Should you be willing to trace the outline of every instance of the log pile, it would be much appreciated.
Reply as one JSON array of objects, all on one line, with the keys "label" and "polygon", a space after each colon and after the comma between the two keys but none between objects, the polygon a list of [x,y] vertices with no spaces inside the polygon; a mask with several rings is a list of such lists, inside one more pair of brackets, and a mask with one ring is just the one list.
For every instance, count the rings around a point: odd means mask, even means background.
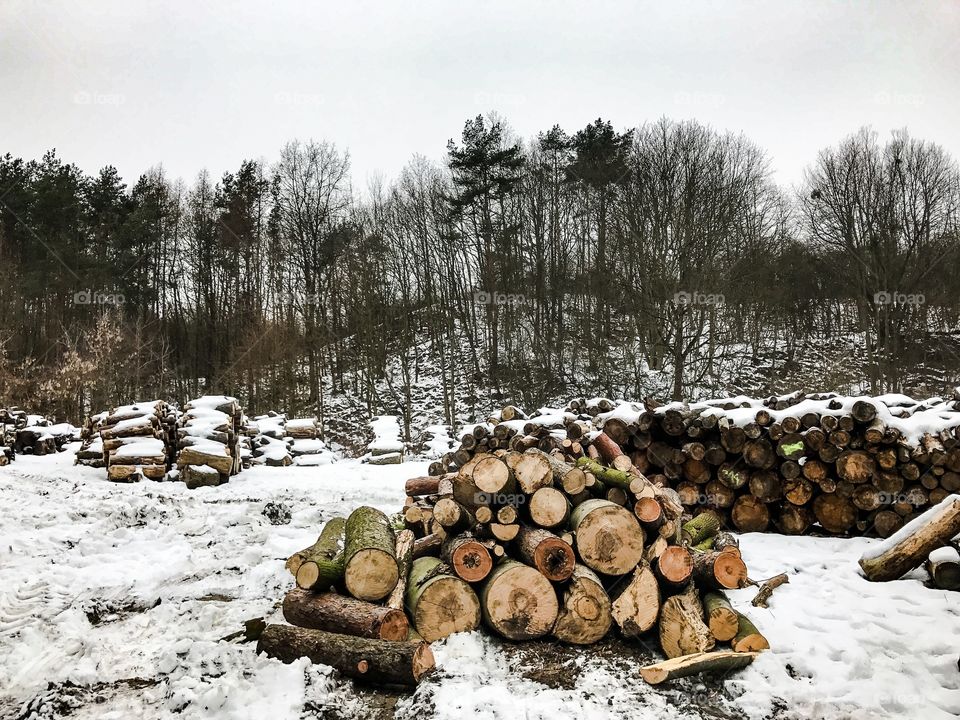
[{"label": "log pile", "polygon": [[293,440],[287,437],[286,428],[287,419],[286,415],[272,412],[256,417],[245,426],[244,434],[251,436],[252,464],[285,467],[293,464],[293,458],[291,454]]},{"label": "log pile", "polygon": [[367,447],[368,453],[365,459],[369,463],[375,465],[399,464],[403,462],[404,457],[405,445],[400,439],[401,430],[397,417],[392,415],[376,416],[369,424],[374,437]]},{"label": "log pile", "polygon": [[17,431],[27,426],[27,414],[22,410],[15,408],[0,408],[0,466],[6,465],[15,459],[16,451]]},{"label": "log pile", "polygon": [[300,466],[312,466],[326,464],[331,462],[332,457],[320,436],[320,427],[316,418],[299,418],[286,421],[286,433],[289,446],[289,453],[292,458],[292,464]]},{"label": "log pile", "polygon": [[244,423],[244,416],[238,401],[234,398],[226,396],[203,396],[187,403],[177,423],[176,431],[178,452],[176,461],[179,477],[191,489],[203,486],[218,485],[229,480],[230,476],[240,472],[242,466],[241,449],[239,440]]},{"label": "log pile", "polygon": [[[405,508],[392,519],[370,507],[357,508],[348,518],[330,519],[314,544],[293,554],[286,563],[298,586],[283,599],[283,616],[294,628],[274,625],[259,650],[287,661],[304,656],[338,667],[351,677],[359,677],[355,663],[363,646],[349,636],[410,646],[409,640],[432,642],[457,632],[483,627],[512,642],[547,637],[579,646],[598,642],[614,628],[626,638],[656,635],[666,656],[672,659],[710,651],[727,642],[731,653],[754,653],[769,646],[753,622],[733,609],[722,592],[751,584],[735,536],[720,530],[720,516],[708,511],[694,517],[685,512],[676,491],[647,480],[610,439],[592,444],[599,454],[596,460],[555,449],[549,454],[537,448],[476,453],[456,472],[408,479]],[[417,681],[409,649],[397,659],[401,672],[385,676],[384,681]],[[701,659],[695,667],[711,670],[714,661]],[[732,669],[745,660],[726,663]]]},{"label": "log pile", "polygon": [[830,394],[796,394],[759,400],[740,397],[689,404],[615,403],[607,399],[575,400],[563,409],[542,408],[529,416],[509,405],[463,434],[459,448],[431,465],[430,474],[439,476],[466,466],[476,454],[506,450],[521,451],[533,447],[549,452],[560,450],[570,457],[596,459],[598,433],[601,443],[611,439],[636,469],[656,484],[676,490],[686,511],[695,514],[707,508],[721,516],[725,525],[743,532],[777,531],[788,534],[865,535],[888,537],[927,508],[960,489],[960,398],[917,401],[905,396],[843,397]]},{"label": "log pile", "polygon": [[103,441],[100,435],[101,424],[109,415],[108,410],[88,416],[80,431],[81,445],[76,454],[76,464],[97,468],[106,468],[106,459],[103,446]]},{"label": "log pile", "polygon": [[115,482],[135,482],[143,479],[162,480],[169,470],[173,447],[176,412],[166,402],[158,400],[116,407],[98,421],[88,420],[87,426],[92,427],[96,422],[103,453],[103,461],[107,469],[108,479]]}]

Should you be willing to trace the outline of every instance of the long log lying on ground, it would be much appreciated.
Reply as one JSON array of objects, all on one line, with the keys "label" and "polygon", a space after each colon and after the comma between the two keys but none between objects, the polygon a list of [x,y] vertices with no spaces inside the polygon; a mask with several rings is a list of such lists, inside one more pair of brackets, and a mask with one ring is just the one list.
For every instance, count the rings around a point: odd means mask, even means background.
[{"label": "long log lying on ground", "polygon": [[315,593],[296,588],[287,592],[282,605],[284,619],[289,623],[296,626],[376,639],[398,641],[406,639],[409,628],[407,617],[402,610],[377,605],[334,593]]},{"label": "long log lying on ground", "polygon": [[395,642],[362,638],[322,631],[278,624],[268,624],[260,636],[256,652],[289,663],[306,656],[313,662],[332,666],[348,677],[378,684],[407,686],[416,685],[436,664],[428,643]]},{"label": "long log lying on ground", "polygon": [[932,551],[947,544],[949,540],[960,533],[960,495],[951,495],[903,527],[893,535],[869,550],[861,557],[859,563],[867,579],[873,581],[887,581],[897,579],[924,562]]},{"label": "long log lying on ground", "polygon": [[640,669],[641,677],[650,684],[655,685],[674,679],[709,672],[721,672],[725,673],[745,667],[751,663],[759,653],[749,652],[716,651],[698,653],[676,657],[656,664],[645,666]]}]

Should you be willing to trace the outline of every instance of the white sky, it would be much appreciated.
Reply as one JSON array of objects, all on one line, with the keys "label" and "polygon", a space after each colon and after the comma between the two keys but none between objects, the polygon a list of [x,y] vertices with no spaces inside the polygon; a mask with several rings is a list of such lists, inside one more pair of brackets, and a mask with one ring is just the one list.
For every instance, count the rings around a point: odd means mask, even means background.
[{"label": "white sky", "polygon": [[171,175],[191,179],[205,166],[217,177],[249,157],[274,161],[286,140],[323,138],[351,151],[354,182],[362,188],[373,174],[393,177],[415,152],[440,160],[448,137],[458,138],[465,119],[495,109],[520,136],[528,137],[557,123],[572,132],[601,115],[623,129],[659,117],[694,118],[722,129],[741,130],[767,150],[781,183],[795,183],[817,151],[867,123],[883,135],[898,126],[941,144],[960,158],[960,2],[825,2],[816,0],[763,2],[547,2],[386,1],[286,2],[198,0],[48,1],[0,0],[0,151],[33,159],[51,147],[88,172],[113,163],[130,185],[147,168],[161,162]]}]

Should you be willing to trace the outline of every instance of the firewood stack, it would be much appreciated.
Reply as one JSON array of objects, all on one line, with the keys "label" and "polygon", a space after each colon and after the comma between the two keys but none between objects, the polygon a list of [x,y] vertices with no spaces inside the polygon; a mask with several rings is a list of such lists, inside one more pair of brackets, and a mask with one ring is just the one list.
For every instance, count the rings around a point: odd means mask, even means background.
[{"label": "firewood stack", "polygon": [[721,515],[724,525],[747,533],[774,530],[788,534],[871,535],[886,537],[924,510],[960,488],[960,399],[917,401],[899,394],[874,398],[795,394],[761,401],[741,397],[690,404],[616,403],[606,399],[574,400],[564,409],[543,408],[528,418],[510,405],[462,435],[460,448],[430,466],[430,473],[438,476],[466,465],[476,453],[509,449],[522,451],[533,446],[547,452],[558,449],[572,457],[589,456],[590,441],[600,429],[620,446],[635,468],[657,485],[675,489],[688,513],[709,509]]},{"label": "firewood stack", "polygon": [[204,396],[188,402],[177,423],[177,465],[179,476],[189,488],[221,484],[240,471],[242,466],[239,437],[246,420],[237,399],[226,396]]},{"label": "firewood stack", "polygon": [[[722,592],[750,584],[735,536],[720,530],[720,517],[713,512],[687,515],[676,492],[648,481],[610,438],[600,433],[588,446],[595,451],[576,456],[558,448],[549,453],[534,448],[476,453],[458,472],[408,479],[405,509],[392,522],[375,508],[361,507],[347,518],[328,521],[316,543],[292,555],[286,563],[298,586],[283,599],[283,615],[293,627],[270,625],[260,641],[260,651],[288,661],[304,655],[357,675],[333,649],[350,645],[343,640],[322,650],[328,633],[350,633],[384,642],[411,638],[428,642],[482,625],[508,640],[521,641],[550,636],[567,644],[595,644],[616,626],[625,638],[657,637],[668,659],[712,651],[718,642],[731,643],[728,653],[753,653],[769,645],[749,619],[734,611]],[[697,661],[706,668],[743,666],[753,656],[747,655],[733,662],[717,657]],[[404,678],[415,678],[416,672],[404,664]]]},{"label": "firewood stack", "polygon": [[97,468],[106,468],[106,462],[100,430],[103,422],[110,414],[107,410],[87,417],[81,430],[81,445],[76,454],[76,464]]},{"label": "firewood stack", "polygon": [[308,466],[326,464],[330,462],[331,456],[324,442],[320,437],[320,427],[316,418],[299,418],[287,420],[285,427],[286,434],[289,441],[289,452],[293,459],[293,464],[300,466]]},{"label": "firewood stack", "polygon": [[0,466],[6,465],[15,459],[16,451],[17,430],[27,426],[27,416],[24,411],[14,408],[0,408]]},{"label": "firewood stack", "polygon": [[254,418],[250,425],[254,432],[251,442],[253,464],[284,467],[294,464],[291,452],[293,441],[287,437],[286,426],[287,419],[285,415],[272,412]]},{"label": "firewood stack", "polygon": [[107,468],[108,479],[115,482],[135,482],[143,479],[162,480],[168,471],[172,453],[171,432],[175,412],[166,402],[158,400],[117,407],[99,421],[99,435],[102,445],[104,462]]}]

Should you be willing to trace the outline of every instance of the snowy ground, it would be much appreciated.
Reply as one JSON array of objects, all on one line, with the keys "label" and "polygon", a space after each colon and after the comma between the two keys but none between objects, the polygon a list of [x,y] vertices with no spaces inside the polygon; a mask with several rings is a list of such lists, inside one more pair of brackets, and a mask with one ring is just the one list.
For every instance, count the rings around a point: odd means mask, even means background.
[{"label": "snowy ground", "polygon": [[[350,461],[314,468],[258,468],[245,472],[225,486],[188,491],[180,483],[111,484],[102,470],[73,466],[71,452],[38,458],[22,456],[0,473],[0,718],[306,718],[310,717],[553,718],[951,718],[960,715],[960,594],[925,589],[918,576],[892,583],[870,584],[858,576],[856,558],[871,541],[745,535],[741,545],[753,578],[766,578],[786,569],[792,580],[775,592],[769,609],[750,612],[773,646],[749,669],[718,682],[682,681],[659,690],[645,686],[635,669],[650,656],[651,648],[610,641],[586,650],[563,649],[549,642],[511,647],[477,633],[452,638],[434,647],[441,670],[413,695],[396,697],[358,688],[307,662],[288,666],[256,656],[251,644],[218,641],[241,628],[243,620],[264,615],[279,618],[278,603],[291,581],[282,564],[287,554],[312,542],[325,519],[364,503],[395,511],[402,504],[402,480],[423,471],[425,464],[373,467]],[[293,512],[290,524],[273,526],[262,511],[267,502],[284,503]],[[754,591],[738,592],[736,602],[747,607]]]}]

